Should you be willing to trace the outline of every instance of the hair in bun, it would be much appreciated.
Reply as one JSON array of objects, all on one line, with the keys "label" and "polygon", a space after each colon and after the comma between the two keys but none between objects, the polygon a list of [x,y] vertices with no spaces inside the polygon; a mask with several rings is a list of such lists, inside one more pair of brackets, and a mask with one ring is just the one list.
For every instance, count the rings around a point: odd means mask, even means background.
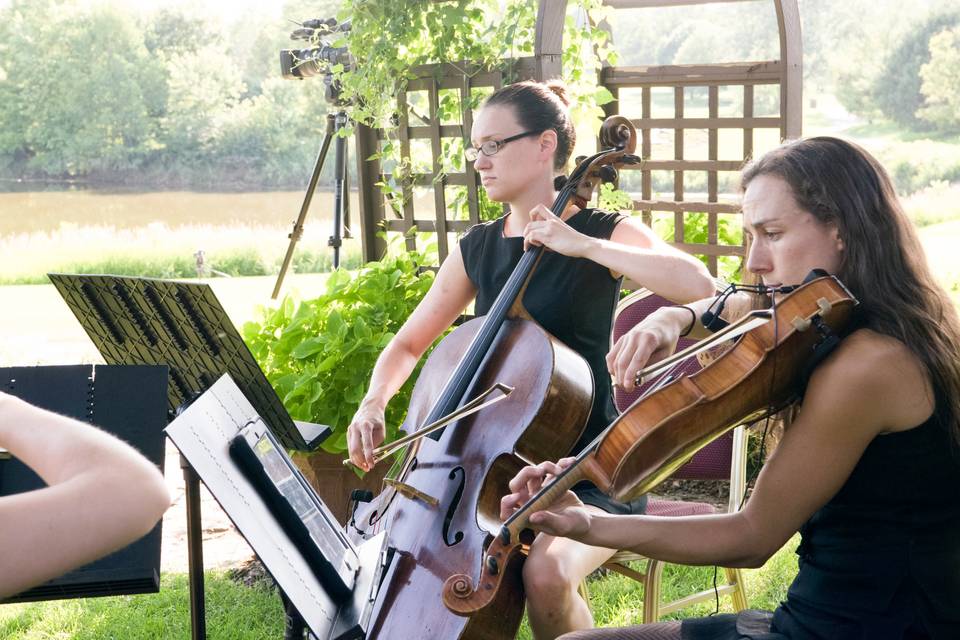
[{"label": "hair in bun", "polygon": [[562,80],[556,79],[545,82],[546,86],[558,97],[565,107],[569,108],[570,102],[567,86]]},{"label": "hair in bun", "polygon": [[525,131],[543,131],[552,130],[556,132],[558,142],[554,160],[554,168],[559,171],[563,170],[571,154],[575,144],[576,136],[569,112],[569,99],[566,85],[560,80],[555,79],[544,83],[532,81],[525,81],[507,85],[495,92],[486,100],[485,105],[496,105],[509,106],[513,108],[518,121]]}]

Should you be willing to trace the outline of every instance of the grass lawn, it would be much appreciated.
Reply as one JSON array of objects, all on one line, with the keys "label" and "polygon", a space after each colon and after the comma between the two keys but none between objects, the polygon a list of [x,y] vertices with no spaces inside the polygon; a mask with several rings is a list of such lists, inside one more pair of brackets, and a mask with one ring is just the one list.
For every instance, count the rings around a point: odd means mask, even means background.
[{"label": "grass lawn", "polygon": [[[7,640],[168,640],[188,639],[190,634],[189,588],[186,574],[162,577],[160,593],[152,594],[43,602],[0,606],[0,638]],[[211,640],[260,640],[283,637],[283,614],[279,597],[265,588],[250,588],[234,582],[221,573],[206,573],[205,582],[207,637]]]},{"label": "grass lawn", "polygon": [[[31,603],[0,606],[0,638],[7,640],[177,640],[190,638],[189,593],[187,575],[164,575],[159,593],[153,594]],[[221,573],[208,572],[205,578],[207,636],[212,640],[258,640],[283,637],[283,614],[278,596],[267,588],[251,588],[237,584]],[[589,580],[591,606],[599,626],[619,626],[639,623],[642,612],[642,587],[637,583],[613,573]],[[795,537],[761,569],[744,571],[750,605],[759,608],[773,608],[782,599],[796,569],[794,551],[797,541]],[[664,570],[662,594],[665,599],[675,598],[712,585],[712,567],[684,567],[669,564]],[[669,617],[674,618],[707,615],[715,609],[713,603],[693,606]],[[532,637],[525,621],[517,638],[528,640]],[[721,611],[730,611],[727,600],[721,600]]]}]

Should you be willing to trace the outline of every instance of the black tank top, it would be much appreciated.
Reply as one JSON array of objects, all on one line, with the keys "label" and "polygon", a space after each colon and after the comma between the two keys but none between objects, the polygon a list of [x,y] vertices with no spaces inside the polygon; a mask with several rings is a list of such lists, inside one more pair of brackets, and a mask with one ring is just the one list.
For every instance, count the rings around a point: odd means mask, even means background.
[{"label": "black tank top", "polygon": [[882,640],[921,637],[960,638],[960,461],[948,432],[934,416],[914,429],[877,436],[868,446],[846,482],[834,497],[808,520],[801,529],[802,540],[798,550],[799,572],[788,592],[787,601],[774,613],[774,629],[792,639],[831,638]]},{"label": "black tank top", "polygon": [[[572,258],[547,250],[536,269],[523,299],[524,307],[545,330],[582,356],[588,362],[593,374],[595,391],[591,414],[586,429],[573,451],[578,452],[617,417],[617,412],[613,404],[611,380],[605,364],[615,307],[618,300],[621,280],[614,278],[606,267],[584,258]],[[487,313],[523,254],[523,237],[504,237],[503,230],[505,217],[475,226],[459,241],[466,273],[478,291],[475,303],[475,314],[479,316]],[[615,227],[625,217],[592,209],[583,209],[566,220],[569,225],[581,233],[595,238],[609,239]]]}]

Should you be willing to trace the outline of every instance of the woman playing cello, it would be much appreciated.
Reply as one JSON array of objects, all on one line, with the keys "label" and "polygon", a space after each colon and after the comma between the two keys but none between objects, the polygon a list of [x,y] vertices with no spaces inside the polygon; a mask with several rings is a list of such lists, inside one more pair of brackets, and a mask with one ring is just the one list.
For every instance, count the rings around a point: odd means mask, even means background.
[{"label": "woman playing cello", "polygon": [[[857,146],[834,138],[815,138],[786,144],[748,166],[742,174],[744,226],[752,241],[746,265],[768,287],[797,284],[815,267],[835,274],[860,301],[851,331],[810,376],[799,411],[766,464],[744,509],[734,514],[676,518],[597,514],[569,493],[548,510],[530,515],[530,522],[541,531],[591,545],[634,550],[647,556],[675,563],[759,567],[799,529],[800,568],[784,602],[773,613],[754,611],[697,619],[573,633],[563,638],[711,639],[887,639],[960,637],[960,325],[950,299],[933,279],[916,234],[897,201],[888,176],[873,158]],[[616,345],[608,360],[617,380],[627,385],[641,365],[671,348],[692,317],[683,309],[665,309],[652,314]],[[502,499],[502,517],[506,517],[539,488],[545,475],[558,473],[568,462],[527,467],[510,483],[514,493]],[[700,313],[709,303],[691,305]]]},{"label": "woman playing cello", "polygon": [[[575,137],[562,84],[523,82],[504,87],[489,98],[475,118],[467,158],[473,162],[490,199],[508,204],[510,213],[498,220],[473,227],[440,267],[434,285],[378,359],[366,395],[347,432],[350,460],[365,471],[373,465],[373,450],[384,438],[384,409],[430,344],[448,328],[472,300],[476,314],[484,316],[528,245],[543,245],[549,249],[534,274],[524,306],[542,327],[584,357],[593,372],[595,390],[591,416],[579,446],[589,441],[616,416],[611,397],[611,386],[604,359],[622,274],[663,296],[680,302],[698,299],[713,292],[714,284],[701,262],[659,240],[647,227],[629,218],[592,209],[568,208],[560,218],[547,208],[556,198],[555,180],[569,160]],[[575,591],[581,579],[609,557],[611,550],[594,548],[571,540],[543,536],[535,542],[523,573],[530,622],[538,639],[592,626],[588,607]],[[627,504],[616,503],[591,487],[578,487],[579,496],[593,509],[625,513],[642,512],[643,501]]]}]

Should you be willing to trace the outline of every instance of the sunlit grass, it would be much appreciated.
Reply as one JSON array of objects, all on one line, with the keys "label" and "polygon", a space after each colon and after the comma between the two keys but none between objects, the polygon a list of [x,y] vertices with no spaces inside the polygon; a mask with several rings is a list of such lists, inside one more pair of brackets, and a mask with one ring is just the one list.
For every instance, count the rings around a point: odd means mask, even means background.
[{"label": "sunlit grass", "polygon": [[[52,639],[87,640],[121,639],[126,640],[187,640],[190,636],[189,589],[186,575],[167,575],[162,577],[160,593],[153,594],[66,600],[0,606],[0,638],[7,640],[48,640]],[[283,613],[278,594],[267,589],[246,587],[231,580],[221,573],[207,572],[205,579],[207,637],[211,640],[261,640],[265,638],[280,638],[283,634]]]}]

